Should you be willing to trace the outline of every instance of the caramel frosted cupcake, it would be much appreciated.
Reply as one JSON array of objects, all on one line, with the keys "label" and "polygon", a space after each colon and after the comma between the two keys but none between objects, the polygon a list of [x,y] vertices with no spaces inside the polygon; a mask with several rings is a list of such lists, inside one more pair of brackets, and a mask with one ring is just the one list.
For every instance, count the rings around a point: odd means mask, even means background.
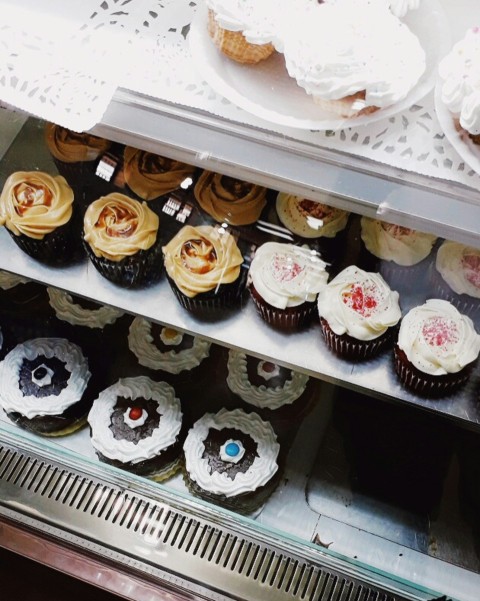
[{"label": "caramel frosted cupcake", "polygon": [[480,318],[480,249],[474,248],[450,241],[444,241],[437,252],[435,267],[432,271],[432,278],[433,296],[450,301],[459,311],[476,319]]},{"label": "caramel frosted cupcake", "polygon": [[401,317],[401,313],[398,301],[398,293],[391,290],[379,274],[366,272],[355,266],[349,266],[340,273],[319,292],[318,307],[323,336],[328,347],[339,356],[353,360],[367,359],[377,354],[390,343],[394,329]]},{"label": "caramel frosted cupcake", "polygon": [[275,327],[288,330],[298,329],[308,324],[315,312],[317,294],[327,284],[328,274],[325,269],[326,264],[315,251],[306,248],[284,243],[268,242],[257,248],[249,270],[249,291],[259,314],[266,322]]},{"label": "caramel frosted cupcake", "polygon": [[185,179],[193,176],[196,168],[184,163],[131,147],[126,147],[124,151],[124,176],[126,184],[140,199],[148,201],[153,200],[161,196],[178,189]]},{"label": "caramel frosted cupcake", "polygon": [[407,285],[413,288],[418,288],[418,278],[425,274],[429,261],[429,256],[438,237],[431,234],[421,232],[379,220],[361,217],[361,237],[366,249],[374,258],[368,266],[373,269],[377,268],[385,279],[392,284]]},{"label": "caramel frosted cupcake", "polygon": [[439,299],[429,299],[424,305],[414,308],[407,313],[402,321],[395,350],[395,369],[403,385],[419,394],[433,397],[452,393],[468,380],[480,352],[480,337],[476,332],[470,318],[462,314],[447,301]]},{"label": "caramel frosted cupcake", "polygon": [[85,247],[92,262],[101,275],[118,285],[129,288],[141,287],[152,283],[159,279],[162,267],[161,258],[161,246],[158,236],[159,218],[147,205],[119,193],[113,193],[98,199],[88,206],[84,219],[84,233]]},{"label": "caramel frosted cupcake", "polygon": [[219,222],[235,225],[245,225],[253,223],[258,219],[266,203],[266,188],[216,173],[204,171],[195,186],[194,195],[201,208]]},{"label": "caramel frosted cupcake", "polygon": [[209,226],[185,226],[163,248],[165,267],[171,287],[181,305],[189,311],[200,314],[208,314],[234,305],[239,301],[245,285],[245,276],[242,269],[243,257],[232,235],[221,228]]},{"label": "caramel frosted cupcake", "polygon": [[0,223],[6,226],[8,232],[19,247],[36,260],[53,266],[66,264],[75,259],[81,248],[79,230],[73,207],[74,192],[62,176],[52,176],[46,173],[35,171],[33,172],[17,172],[10,175],[6,181],[0,197]]},{"label": "caramel frosted cupcake", "polygon": [[104,153],[108,151],[112,143],[106,140],[87,133],[77,133],[52,123],[47,123],[45,127],[45,142],[61,175],[65,177],[71,186],[78,192],[95,184],[97,179],[95,175],[98,162]]}]

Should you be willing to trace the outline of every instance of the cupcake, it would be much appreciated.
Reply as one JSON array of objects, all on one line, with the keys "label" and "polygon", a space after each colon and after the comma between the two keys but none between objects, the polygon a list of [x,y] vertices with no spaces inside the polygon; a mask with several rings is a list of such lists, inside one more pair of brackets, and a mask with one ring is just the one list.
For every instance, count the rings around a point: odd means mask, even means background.
[{"label": "cupcake", "polygon": [[355,0],[344,0],[343,2],[315,4],[310,9],[302,11],[296,15],[295,27],[284,28],[283,49],[287,72],[321,109],[345,119],[371,113],[378,109],[390,106],[404,99],[414,87],[425,72],[425,53],[416,36],[389,9],[386,2],[359,2]]},{"label": "cupcake", "polygon": [[233,236],[224,229],[210,226],[184,226],[163,248],[165,267],[171,287],[177,299],[184,308],[199,315],[215,315],[218,310],[232,307],[240,301],[245,285],[245,274],[242,268],[243,258]]},{"label": "cupcake", "polygon": [[323,336],[328,347],[339,356],[351,360],[369,359],[381,351],[390,344],[394,328],[400,320],[401,316],[397,292],[391,290],[380,274],[366,272],[355,266],[348,266],[320,291],[318,298],[318,308]]},{"label": "cupcake", "polygon": [[36,338],[17,345],[14,349],[9,352],[0,364],[0,378],[2,382],[2,393],[0,397],[0,403],[9,418],[21,427],[38,434],[49,436],[62,436],[75,431],[84,425],[91,403],[88,386],[91,375],[87,361],[79,346],[63,338]]},{"label": "cupcake", "polygon": [[194,194],[197,201],[201,208],[219,222],[234,225],[245,225],[253,223],[258,219],[266,203],[266,188],[252,184],[233,178],[212,172],[204,171],[195,185]]},{"label": "cupcake", "polygon": [[126,147],[124,151],[124,178],[128,187],[139,199],[148,201],[156,199],[179,188],[184,181],[194,175],[196,168],[184,163],[148,152],[130,147]]},{"label": "cupcake", "polygon": [[430,299],[423,305],[411,309],[402,320],[395,350],[395,369],[403,385],[419,395],[435,397],[452,393],[468,380],[480,352],[480,336],[476,332],[470,318],[462,314],[447,301],[439,299]]},{"label": "cupcake", "polygon": [[269,57],[275,50],[273,43],[274,33],[273,18],[275,14],[268,6],[262,7],[262,3],[249,0],[241,2],[237,0],[207,0],[208,14],[208,32],[215,45],[223,54],[240,63],[247,64],[256,64]]},{"label": "cupcake", "polygon": [[227,364],[228,374],[226,379],[229,390],[245,404],[245,409],[255,411],[263,419],[271,424],[278,436],[282,436],[297,426],[309,408],[317,390],[316,381],[305,374],[278,365],[269,361],[261,359],[230,349],[228,353],[228,360]]},{"label": "cupcake", "polygon": [[91,431],[91,442],[100,460],[116,467],[159,481],[170,477],[178,470],[181,451],[182,423],[182,413],[180,403],[173,388],[165,382],[156,382],[144,376],[122,378],[101,392],[94,402],[88,416],[88,421]]},{"label": "cupcake", "polygon": [[37,172],[15,172],[7,178],[0,197],[0,224],[5,225],[9,234],[22,251],[38,261],[53,266],[65,265],[75,260],[81,249],[78,223],[73,208],[74,193],[62,176],[52,176],[46,173]]},{"label": "cupcake", "polygon": [[98,199],[88,206],[84,219],[84,237],[87,254],[95,267],[103,277],[122,287],[137,288],[152,284],[160,278],[162,268],[161,257],[161,244],[159,238],[159,218],[147,205],[119,193],[112,193]]},{"label": "cupcake", "polygon": [[463,39],[456,43],[448,55],[444,57],[439,66],[441,100],[450,112],[455,122],[460,135],[470,139],[476,144],[480,144],[480,96],[478,90],[478,73],[480,66],[480,27],[473,27],[467,31]]},{"label": "cupcake", "polygon": [[195,495],[241,513],[250,513],[263,504],[277,485],[280,473],[278,461],[280,448],[272,427],[255,413],[247,413],[239,409],[228,411],[222,409],[216,414],[208,413],[199,419],[188,432],[184,445],[185,467],[185,478],[190,491]]},{"label": "cupcake", "polygon": [[413,290],[418,290],[418,283],[425,275],[429,262],[429,257],[433,246],[437,240],[436,236],[389,223],[376,219],[361,217],[361,237],[368,252],[374,257],[369,266],[372,270],[378,269],[382,275],[390,284],[405,286]]},{"label": "cupcake", "polygon": [[286,330],[296,330],[308,324],[315,313],[317,295],[327,282],[328,275],[325,270],[326,264],[316,252],[307,248],[285,243],[267,242],[258,248],[251,263],[249,273],[249,291],[259,314],[267,323],[275,327]]},{"label": "cupcake", "polygon": [[480,317],[480,249],[466,246],[456,242],[444,241],[437,252],[435,266],[432,272],[432,296],[444,299],[453,304],[460,312],[468,315],[475,319]]}]

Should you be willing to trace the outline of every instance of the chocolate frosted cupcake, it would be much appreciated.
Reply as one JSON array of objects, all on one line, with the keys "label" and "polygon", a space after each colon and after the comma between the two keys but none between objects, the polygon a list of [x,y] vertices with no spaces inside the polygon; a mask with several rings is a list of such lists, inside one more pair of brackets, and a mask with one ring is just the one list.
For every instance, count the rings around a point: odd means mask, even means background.
[{"label": "chocolate frosted cupcake", "polygon": [[278,460],[280,448],[271,425],[263,420],[255,413],[247,413],[239,409],[228,411],[222,409],[216,414],[209,413],[200,418],[189,431],[184,444],[185,466],[185,479],[190,490],[194,494],[241,513],[251,513],[265,502],[276,486],[280,475]]},{"label": "chocolate frosted cupcake", "polygon": [[432,271],[432,296],[444,299],[452,303],[460,312],[468,315],[475,319],[480,319],[480,249],[466,246],[456,242],[444,241],[437,252],[435,267]]},{"label": "chocolate frosted cupcake", "polygon": [[91,441],[100,460],[139,475],[147,476],[157,481],[164,480],[174,474],[179,467],[182,440],[182,415],[180,401],[176,398],[174,389],[165,382],[155,382],[144,375],[132,378],[123,378],[101,392],[93,404],[88,416],[88,420],[91,430]]},{"label": "chocolate frosted cupcake", "polygon": [[298,329],[308,324],[315,312],[317,295],[327,282],[328,274],[325,270],[326,264],[316,252],[307,248],[285,243],[268,242],[257,248],[249,270],[249,291],[259,314],[266,322],[275,327],[287,330],[293,330]]},{"label": "chocolate frosted cupcake", "polygon": [[71,433],[85,424],[88,411],[91,405],[87,388],[91,376],[87,360],[79,347],[66,339],[58,338],[36,338],[18,345],[8,353],[0,365],[0,378],[2,382],[2,393],[0,397],[0,403],[9,418],[23,428],[47,436],[61,436]]},{"label": "chocolate frosted cupcake", "polygon": [[8,177],[0,196],[0,224],[5,225],[12,238],[19,247],[34,259],[52,266],[65,265],[75,260],[81,250],[79,227],[73,207],[74,192],[63,177],[50,175],[42,172],[15,172]]},{"label": "chocolate frosted cupcake", "polygon": [[124,151],[124,177],[127,185],[139,199],[149,201],[158,198],[179,188],[184,180],[193,176],[196,168],[181,162],[127,146]]},{"label": "chocolate frosted cupcake", "polygon": [[81,201],[84,190],[96,185],[101,180],[95,175],[98,162],[111,146],[112,142],[87,133],[77,133],[52,123],[47,123],[45,127],[45,141],[60,174],[65,178],[75,191],[76,200]]},{"label": "chocolate frosted cupcake", "polygon": [[159,218],[147,205],[119,193],[113,193],[98,199],[88,206],[84,219],[84,235],[85,245],[89,258],[101,275],[118,285],[128,288],[144,287],[160,279],[162,267],[161,256],[161,245],[158,234]]},{"label": "chocolate frosted cupcake", "polygon": [[428,268],[430,254],[437,239],[434,235],[417,231],[379,220],[361,217],[361,237],[365,246],[371,257],[366,267],[372,270],[378,270],[385,279],[392,285],[407,287],[413,291],[418,290],[419,278],[424,278]]},{"label": "chocolate frosted cupcake", "polygon": [[349,266],[340,273],[320,291],[318,299],[318,308],[323,336],[328,347],[339,356],[352,360],[368,359],[377,354],[390,344],[394,328],[400,320],[401,316],[397,292],[391,290],[379,274],[366,272],[355,266]]},{"label": "chocolate frosted cupcake", "polygon": [[195,198],[203,210],[219,222],[234,225],[244,225],[254,223],[259,217],[266,203],[266,188],[216,173],[204,171],[195,186],[194,191]]},{"label": "chocolate frosted cupcake", "polygon": [[223,229],[210,226],[185,226],[177,234],[163,249],[165,267],[171,287],[181,305],[186,309],[199,315],[215,315],[218,310],[232,307],[239,302],[245,286],[246,278],[242,268],[243,257],[232,235]]},{"label": "chocolate frosted cupcake", "polygon": [[480,352],[480,336],[476,332],[470,318],[459,313],[457,309],[447,301],[439,299],[429,299],[424,305],[411,309],[402,320],[395,350],[395,369],[403,385],[420,395],[436,397],[452,393],[468,380]]},{"label": "chocolate frosted cupcake", "polygon": [[247,355],[239,351],[229,350],[227,368],[228,366],[227,384],[229,389],[247,405],[248,410],[255,410],[261,418],[271,423],[279,437],[294,428],[304,416],[310,406],[317,388],[315,380],[304,374],[252,356]]}]

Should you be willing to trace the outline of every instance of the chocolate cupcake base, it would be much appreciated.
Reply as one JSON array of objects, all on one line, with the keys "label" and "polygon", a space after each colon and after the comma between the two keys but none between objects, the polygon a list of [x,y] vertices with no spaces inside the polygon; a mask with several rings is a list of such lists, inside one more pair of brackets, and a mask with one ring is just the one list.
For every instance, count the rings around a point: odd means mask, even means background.
[{"label": "chocolate cupcake base", "polygon": [[264,300],[252,284],[249,288],[250,295],[260,316],[265,322],[274,327],[284,330],[297,330],[307,326],[310,322],[315,312],[316,306],[316,302],[307,302],[295,307],[289,307],[285,309],[280,309],[271,305]]},{"label": "chocolate cupcake base", "polygon": [[375,356],[388,347],[392,339],[392,333],[391,329],[387,330],[384,334],[375,339],[366,341],[358,340],[346,334],[338,335],[331,329],[327,321],[323,317],[320,320],[323,336],[328,348],[338,356],[349,360],[358,361],[367,360]]},{"label": "chocolate cupcake base", "polygon": [[395,344],[394,353],[394,362],[395,370],[403,385],[414,393],[427,397],[439,397],[449,395],[458,389],[468,381],[474,365],[473,363],[466,366],[459,372],[435,376],[420,371],[409,361],[404,351]]}]

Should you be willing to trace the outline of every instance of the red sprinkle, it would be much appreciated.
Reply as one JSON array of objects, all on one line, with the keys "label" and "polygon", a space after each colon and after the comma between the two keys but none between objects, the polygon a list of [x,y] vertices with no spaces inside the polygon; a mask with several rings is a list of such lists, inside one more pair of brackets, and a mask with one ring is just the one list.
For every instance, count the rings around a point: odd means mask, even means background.
[{"label": "red sprinkle", "polygon": [[141,407],[140,407],[135,406],[130,409],[129,414],[129,418],[132,420],[137,420],[141,418],[143,413],[143,411]]},{"label": "red sprinkle", "polygon": [[476,255],[465,255],[462,259],[462,266],[465,272],[465,276],[468,281],[473,285],[478,288],[480,288],[480,256]]},{"label": "red sprinkle", "polygon": [[369,294],[359,285],[352,285],[349,291],[343,293],[343,302],[351,309],[367,318],[374,313],[378,304],[377,300],[373,294]]},{"label": "red sprinkle", "polygon": [[276,280],[280,282],[289,281],[295,279],[298,275],[304,271],[304,267],[297,263],[287,259],[281,255],[275,255],[273,259],[273,274]]},{"label": "red sprinkle", "polygon": [[430,317],[425,323],[422,329],[422,334],[427,343],[431,346],[441,347],[445,347],[450,344],[454,344],[459,341],[458,331],[455,323],[451,320],[440,317]]}]

